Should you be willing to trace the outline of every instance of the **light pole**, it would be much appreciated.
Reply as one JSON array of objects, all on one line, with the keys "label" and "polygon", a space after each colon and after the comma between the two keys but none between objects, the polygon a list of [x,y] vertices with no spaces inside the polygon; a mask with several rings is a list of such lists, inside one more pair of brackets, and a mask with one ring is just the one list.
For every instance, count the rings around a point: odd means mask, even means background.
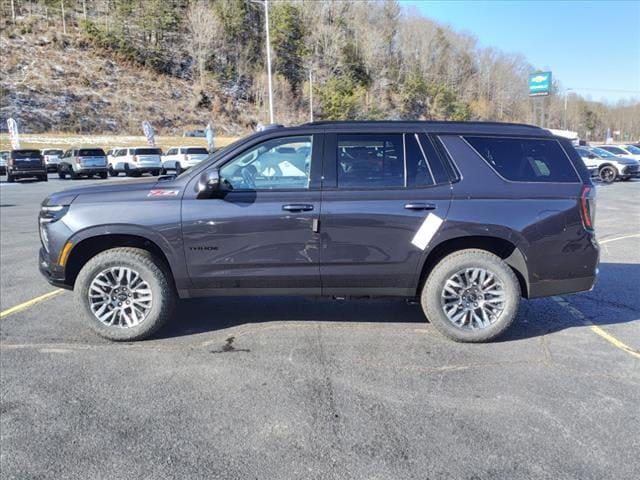
[{"label": "light pole", "polygon": [[268,84],[269,105],[269,109],[270,123],[273,124],[274,122],[273,98],[272,83],[271,60],[270,44],[269,21],[269,15],[268,0],[249,0],[253,3],[259,4],[263,4],[265,9],[265,20],[266,42],[267,62]]},{"label": "light pole", "polygon": [[269,107],[270,123],[273,124],[274,122],[273,99],[272,84],[271,59],[270,46],[269,21],[269,15],[268,0],[264,0],[265,14],[266,43],[267,57],[268,82],[269,98]]},{"label": "light pole", "polygon": [[564,130],[567,130],[567,116],[568,98],[568,92],[573,91],[573,89],[571,88],[567,88],[565,89],[564,108]]}]

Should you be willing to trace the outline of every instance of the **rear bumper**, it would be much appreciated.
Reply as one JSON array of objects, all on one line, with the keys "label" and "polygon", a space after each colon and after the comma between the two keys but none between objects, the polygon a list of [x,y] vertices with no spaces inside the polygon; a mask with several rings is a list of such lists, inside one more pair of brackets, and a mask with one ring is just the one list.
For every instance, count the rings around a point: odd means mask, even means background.
[{"label": "rear bumper", "polygon": [[46,168],[41,168],[39,169],[22,170],[18,169],[11,169],[10,172],[13,177],[33,177],[47,174]]},{"label": "rear bumper", "polygon": [[107,166],[103,166],[105,167],[82,167],[76,170],[74,170],[76,174],[83,175],[89,175],[105,173],[108,171]]},{"label": "rear bumper", "polygon": [[535,298],[544,297],[588,291],[592,290],[596,283],[597,279],[597,268],[596,273],[592,276],[570,279],[544,281],[529,285],[529,299]]},{"label": "rear bumper", "polygon": [[49,256],[43,247],[39,252],[39,271],[51,285],[62,288],[69,289],[73,288],[65,283],[65,274],[62,268],[52,265],[49,259]]}]

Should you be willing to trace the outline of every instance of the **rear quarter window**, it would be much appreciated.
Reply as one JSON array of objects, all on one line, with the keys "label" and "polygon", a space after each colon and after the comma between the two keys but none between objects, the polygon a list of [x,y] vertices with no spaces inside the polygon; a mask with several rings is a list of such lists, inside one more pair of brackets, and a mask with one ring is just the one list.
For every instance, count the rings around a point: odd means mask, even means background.
[{"label": "rear quarter window", "polygon": [[550,139],[486,137],[474,136],[463,136],[464,140],[501,176],[509,181],[522,182],[539,182],[574,183],[580,180],[570,160],[557,140]]}]

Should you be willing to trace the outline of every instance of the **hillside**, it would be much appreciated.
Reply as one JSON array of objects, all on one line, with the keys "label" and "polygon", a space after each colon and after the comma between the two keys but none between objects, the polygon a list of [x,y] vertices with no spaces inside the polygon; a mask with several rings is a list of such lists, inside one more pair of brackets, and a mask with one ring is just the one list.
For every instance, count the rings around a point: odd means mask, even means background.
[{"label": "hillside", "polygon": [[198,106],[199,97],[191,81],[155,72],[150,69],[120,60],[117,56],[90,45],[80,31],[74,28],[65,36],[55,28],[42,28],[41,22],[34,22],[31,32],[14,31],[0,36],[0,87],[3,93],[0,105],[1,129],[6,132],[6,118],[16,118],[22,132],[125,133],[141,134],[141,121],[149,120],[157,132],[169,135],[181,135],[185,129],[202,128],[212,119],[219,134],[235,136],[247,130],[248,124],[242,125],[227,117],[210,118],[210,109]]}]

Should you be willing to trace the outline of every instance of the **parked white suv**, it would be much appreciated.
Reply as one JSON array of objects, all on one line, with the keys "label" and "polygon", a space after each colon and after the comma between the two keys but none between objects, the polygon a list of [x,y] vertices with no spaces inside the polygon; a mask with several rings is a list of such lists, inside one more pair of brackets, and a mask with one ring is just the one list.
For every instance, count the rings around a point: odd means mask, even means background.
[{"label": "parked white suv", "polygon": [[46,165],[47,171],[51,171],[58,172],[58,166],[63,155],[65,151],[58,149],[43,149],[41,152],[43,156]]},{"label": "parked white suv", "polygon": [[602,148],[596,147],[580,146],[575,149],[591,172],[593,168],[597,169],[599,179],[606,183],[612,183],[617,179],[625,181],[635,177],[640,176],[640,163],[632,158],[620,157]]},{"label": "parked white suv", "polygon": [[155,176],[159,175],[162,168],[162,149],[154,147],[124,147],[111,150],[108,156],[109,168],[109,173],[112,177],[124,172],[126,176],[138,176],[144,173],[150,173]]},{"label": "parked white suv", "polygon": [[185,170],[198,164],[208,158],[209,154],[206,148],[202,147],[188,146],[182,147],[171,147],[163,157],[162,166],[164,175],[168,170],[174,170],[178,174]]},{"label": "parked white suv", "polygon": [[607,151],[619,157],[633,158],[640,161],[640,148],[633,145],[598,145],[598,147]]}]

